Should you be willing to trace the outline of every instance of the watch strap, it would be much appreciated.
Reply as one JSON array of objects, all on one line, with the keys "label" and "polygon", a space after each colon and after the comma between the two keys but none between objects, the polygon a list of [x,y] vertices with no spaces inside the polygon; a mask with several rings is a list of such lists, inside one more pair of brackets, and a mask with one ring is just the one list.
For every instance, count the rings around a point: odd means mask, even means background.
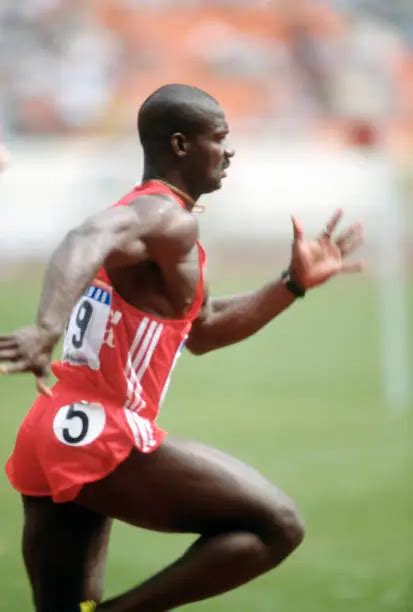
[{"label": "watch strap", "polygon": [[281,276],[281,280],[284,285],[295,297],[300,298],[304,297],[307,291],[298,283],[296,281],[292,275],[290,270],[285,270]]}]

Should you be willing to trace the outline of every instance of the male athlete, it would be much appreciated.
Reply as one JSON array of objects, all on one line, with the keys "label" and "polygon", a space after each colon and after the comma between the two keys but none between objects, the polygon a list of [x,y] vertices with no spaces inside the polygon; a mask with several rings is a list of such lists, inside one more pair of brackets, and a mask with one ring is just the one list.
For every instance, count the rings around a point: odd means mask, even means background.
[{"label": "male athlete", "polygon": [[[44,281],[36,325],[0,337],[0,357],[3,373],[33,372],[40,393],[22,425],[6,471],[13,486],[22,494],[25,514],[23,551],[37,612],[71,612],[96,609],[117,612],[164,611],[225,592],[279,565],[303,539],[303,526],[292,501],[253,469],[221,452],[195,442],[169,439],[156,423],[159,407],[168,385],[170,373],[184,344],[196,355],[231,344],[251,336],[311,288],[344,271],[361,270],[361,263],[343,263],[361,241],[361,226],[356,223],[334,240],[332,236],[342,212],[337,211],[318,239],[305,242],[299,221],[293,217],[292,258],[286,274],[255,292],[226,299],[208,299],[203,276],[205,254],[198,240],[198,225],[192,212],[200,195],[219,189],[234,152],[226,144],[228,129],[224,114],[217,101],[201,90],[183,85],[166,85],[151,95],[139,110],[138,127],[145,158],[143,182],[110,209],[101,212],[67,234],[51,258]],[[200,536],[181,558],[148,580],[114,599],[102,601],[102,576],[112,518],[157,531],[192,532]],[[63,360],[52,365],[58,381],[51,390],[45,384],[52,350],[64,332]]]}]

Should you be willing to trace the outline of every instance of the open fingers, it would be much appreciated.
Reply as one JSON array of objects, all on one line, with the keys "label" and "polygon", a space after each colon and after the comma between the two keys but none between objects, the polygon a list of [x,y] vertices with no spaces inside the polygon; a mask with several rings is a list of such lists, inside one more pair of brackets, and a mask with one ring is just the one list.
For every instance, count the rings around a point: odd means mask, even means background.
[{"label": "open fingers", "polygon": [[328,221],[322,234],[324,236],[330,237],[332,233],[333,233],[343,214],[343,210],[341,209],[337,209],[329,221]]},{"label": "open fingers", "polygon": [[3,348],[10,348],[18,346],[18,342],[17,341],[14,337],[10,336],[2,336],[4,337],[0,337],[0,349]]},{"label": "open fingers", "polygon": [[0,374],[10,374],[23,372],[27,372],[28,370],[28,365],[26,361],[24,360],[18,360],[13,363],[9,363],[0,366]]},{"label": "open fingers", "polygon": [[[21,357],[19,358],[16,353],[14,357],[14,361],[12,364],[10,359],[7,359],[7,363],[0,365],[0,374],[10,374],[24,372],[32,372],[36,378],[45,378],[49,373],[47,365],[34,365],[26,359]],[[2,360],[6,361],[6,357]]]},{"label": "open fingers", "polygon": [[343,256],[346,255],[354,251],[363,241],[363,228],[361,223],[357,222],[349,227],[346,231],[339,235],[335,242]]},{"label": "open fingers", "polygon": [[22,358],[21,351],[18,341],[12,336],[2,336],[0,339],[0,361],[16,361]]},{"label": "open fingers", "polygon": [[21,354],[19,350],[14,348],[8,349],[10,348],[0,348],[0,361],[15,361],[21,358]]},{"label": "open fingers", "polygon": [[343,263],[342,267],[341,272],[346,273],[353,273],[362,272],[365,268],[365,263],[362,259],[358,261],[350,263]]},{"label": "open fingers", "polygon": [[295,216],[291,216],[291,219],[293,227],[293,231],[294,241],[302,240],[303,238],[303,228],[300,221]]},{"label": "open fingers", "polygon": [[36,387],[39,393],[49,397],[52,397],[52,393],[51,389],[47,386],[44,378],[42,377],[36,377]]},{"label": "open fingers", "polygon": [[360,247],[363,242],[363,240],[362,236],[361,236],[353,238],[340,246],[339,247],[340,251],[343,257],[345,257],[352,253]]},{"label": "open fingers", "polygon": [[337,237],[336,242],[338,245],[340,242],[344,242],[350,239],[355,236],[359,236],[362,235],[363,231],[363,227],[361,223],[357,222],[351,225]]}]

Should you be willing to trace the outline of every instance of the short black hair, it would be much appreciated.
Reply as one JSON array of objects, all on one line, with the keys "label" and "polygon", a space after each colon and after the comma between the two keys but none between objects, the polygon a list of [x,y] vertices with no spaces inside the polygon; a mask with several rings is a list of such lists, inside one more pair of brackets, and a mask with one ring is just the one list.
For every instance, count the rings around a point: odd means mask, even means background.
[{"label": "short black hair", "polygon": [[168,84],[158,89],[145,100],[138,113],[138,131],[141,143],[145,153],[150,156],[168,148],[171,135],[177,132],[189,135],[202,131],[207,124],[212,112],[220,108],[216,99],[206,92],[196,87],[182,84]]}]

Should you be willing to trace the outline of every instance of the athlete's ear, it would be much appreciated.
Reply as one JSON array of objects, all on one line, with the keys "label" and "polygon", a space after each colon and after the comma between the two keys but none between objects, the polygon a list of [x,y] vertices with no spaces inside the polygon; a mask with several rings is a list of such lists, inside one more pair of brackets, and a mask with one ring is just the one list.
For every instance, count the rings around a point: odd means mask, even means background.
[{"label": "athlete's ear", "polygon": [[171,144],[173,152],[179,157],[183,157],[187,155],[188,151],[189,143],[187,137],[183,134],[178,132],[171,135]]}]

